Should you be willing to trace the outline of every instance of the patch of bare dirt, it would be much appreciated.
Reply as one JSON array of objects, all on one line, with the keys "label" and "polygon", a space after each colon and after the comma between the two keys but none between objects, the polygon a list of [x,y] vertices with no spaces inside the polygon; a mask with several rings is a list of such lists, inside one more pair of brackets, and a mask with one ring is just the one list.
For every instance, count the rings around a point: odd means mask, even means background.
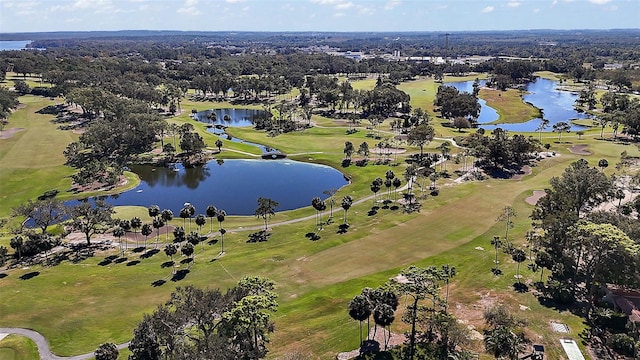
[{"label": "patch of bare dirt", "polygon": [[525,197],[525,202],[531,205],[533,205],[535,206],[539,200],[541,198],[546,195],[546,192],[543,190],[534,190],[532,195],[526,198]]},{"label": "patch of bare dirt", "polygon": [[593,154],[591,152],[587,150],[588,146],[587,144],[577,144],[567,149],[572,153],[578,155],[585,155],[585,156]]},{"label": "patch of bare dirt", "polygon": [[24,128],[11,128],[9,129],[0,131],[0,139],[7,139],[11,138],[17,133],[26,129]]}]

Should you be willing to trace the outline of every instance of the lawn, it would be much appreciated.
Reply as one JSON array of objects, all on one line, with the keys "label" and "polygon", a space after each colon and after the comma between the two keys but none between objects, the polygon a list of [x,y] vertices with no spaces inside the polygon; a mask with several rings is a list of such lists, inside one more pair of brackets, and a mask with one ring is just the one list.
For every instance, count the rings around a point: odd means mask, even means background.
[{"label": "lawn", "polygon": [[483,87],[480,91],[479,97],[487,101],[487,105],[495,109],[499,115],[499,119],[493,123],[520,123],[525,122],[537,117],[540,117],[540,111],[535,107],[530,104],[523,101],[521,91],[514,89],[509,89],[504,91]]},{"label": "lawn", "polygon": [[10,334],[0,341],[0,360],[38,360],[39,358],[37,347],[35,343],[28,338],[17,335]]},{"label": "lawn", "polygon": [[[275,315],[276,331],[273,335],[270,356],[275,357],[294,351],[313,353],[314,358],[333,358],[336,353],[357,348],[357,322],[352,321],[345,310],[349,300],[365,286],[376,287],[410,264],[424,266],[448,263],[457,267],[458,275],[453,279],[450,299],[456,312],[472,325],[481,326],[481,309],[487,298],[506,303],[529,322],[528,328],[533,334],[542,336],[551,358],[559,358],[561,349],[556,336],[548,331],[548,320],[553,319],[570,324],[574,338],[584,326],[579,317],[542,306],[531,292],[521,294],[513,291],[515,265],[506,254],[499,254],[504,276],[496,277],[491,274],[493,251],[489,243],[493,235],[504,235],[504,223],[496,221],[504,206],[511,205],[518,211],[509,237],[520,246],[530,225],[529,215],[533,207],[523,202],[534,190],[545,189],[551,177],[560,175],[568,164],[580,158],[568,150],[572,144],[587,144],[592,154],[586,157],[594,165],[603,157],[614,165],[623,149],[638,156],[637,148],[597,139],[600,130],[591,130],[580,141],[574,133],[563,135],[563,143],[556,143],[556,134],[544,134],[543,138],[559,156],[541,161],[523,180],[490,180],[454,185],[452,180],[440,180],[441,194],[425,198],[420,213],[408,214],[386,209],[370,214],[372,199],[353,206],[348,213],[350,228],[346,234],[336,233],[343,214],[339,208],[334,215],[336,223],[324,227],[319,241],[310,241],[305,235],[315,229],[313,218],[295,223],[273,226],[273,234],[267,243],[247,244],[248,227],[262,224],[256,217],[228,217],[224,225],[229,231],[225,237],[226,254],[219,258],[220,238],[197,247],[195,262],[184,280],[171,281],[171,268],[162,265],[169,259],[161,252],[146,258],[139,253],[127,252],[120,262],[106,262],[105,258],[116,251],[96,252],[93,257],[81,258],[51,267],[34,266],[5,271],[6,277],[0,279],[0,325],[32,328],[44,333],[57,355],[71,355],[93,351],[101,343],[110,341],[118,343],[130,340],[133,329],[144,313],[166,300],[175,286],[192,285],[227,288],[244,275],[263,275],[277,281],[280,307]],[[9,214],[11,208],[52,188],[68,189],[71,170],[63,165],[62,149],[77,136],[56,129],[47,116],[34,114],[50,100],[25,96],[20,100],[28,106],[11,115],[8,127],[25,127],[14,138],[0,141],[1,217]],[[332,165],[352,178],[352,184],[342,189],[337,196],[352,195],[357,200],[370,195],[369,182],[391,169],[401,178],[404,165],[392,166],[340,167],[345,142],[376,144],[364,128],[352,135],[345,135],[345,125],[329,118],[313,118],[320,126],[302,132],[270,137],[250,129],[235,128],[230,131],[234,136],[280,149],[300,160]],[[430,111],[438,84],[428,78],[403,84],[399,87],[410,93],[413,107],[422,105]],[[220,158],[249,157],[237,151],[257,153],[247,145],[225,141]],[[276,214],[271,224],[313,215],[314,210],[308,207]],[[179,123],[191,122],[212,148],[217,137],[206,132],[204,124],[196,123],[185,113],[170,120]],[[126,218],[139,215],[145,222],[149,221],[146,209],[139,207],[118,207],[116,216]],[[227,104],[182,101],[182,109],[223,107]],[[536,281],[540,274],[530,272],[523,264],[521,271],[525,281]],[[397,320],[391,328],[395,332],[405,330],[406,326]],[[45,134],[44,141],[52,150],[44,153],[39,135]],[[446,135],[458,134],[438,126],[437,131]],[[7,245],[9,236],[0,236],[0,245]],[[428,149],[433,150],[440,142],[431,142]],[[450,161],[448,166],[452,169],[459,166]],[[411,153],[418,149],[404,145]],[[172,222],[181,226],[181,218]],[[519,310],[521,304],[531,310]],[[614,173],[613,165],[606,172]]]}]

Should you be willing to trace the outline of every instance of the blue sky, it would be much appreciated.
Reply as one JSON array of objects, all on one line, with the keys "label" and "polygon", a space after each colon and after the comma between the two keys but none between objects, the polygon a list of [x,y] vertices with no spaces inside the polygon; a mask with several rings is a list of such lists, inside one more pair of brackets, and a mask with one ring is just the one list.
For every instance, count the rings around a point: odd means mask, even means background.
[{"label": "blue sky", "polygon": [[76,31],[101,30],[191,30],[218,31],[453,31],[478,30],[577,29],[640,28],[640,0],[0,0],[0,32]]}]

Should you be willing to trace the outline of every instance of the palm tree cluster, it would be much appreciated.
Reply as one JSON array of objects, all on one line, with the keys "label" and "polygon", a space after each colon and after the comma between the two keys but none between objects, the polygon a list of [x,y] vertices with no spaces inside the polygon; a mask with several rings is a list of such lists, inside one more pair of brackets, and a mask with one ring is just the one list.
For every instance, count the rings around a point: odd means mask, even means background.
[{"label": "palm tree cluster", "polygon": [[395,319],[395,311],[398,306],[398,297],[392,289],[383,287],[376,289],[368,288],[364,288],[361,294],[354,297],[350,302],[348,306],[349,315],[355,320],[359,321],[360,327],[360,343],[363,344],[362,333],[362,322],[367,320],[367,340],[370,340],[370,319],[372,315],[376,326],[374,330],[373,338],[375,338],[375,334],[377,330],[377,325],[387,330],[387,334],[383,335],[386,350],[391,335],[390,326]]}]

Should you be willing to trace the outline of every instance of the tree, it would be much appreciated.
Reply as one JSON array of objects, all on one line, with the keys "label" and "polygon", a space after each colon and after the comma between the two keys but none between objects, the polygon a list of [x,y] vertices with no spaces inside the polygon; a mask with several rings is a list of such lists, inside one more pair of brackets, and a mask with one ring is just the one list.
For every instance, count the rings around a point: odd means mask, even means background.
[{"label": "tree", "polygon": [[395,189],[394,194],[394,203],[397,199],[397,192],[399,187],[401,186],[402,182],[399,178],[394,178],[392,184],[393,185]]},{"label": "tree", "polygon": [[561,141],[561,136],[563,132],[569,132],[571,127],[569,123],[565,122],[559,122],[553,125],[553,132],[557,132],[559,136],[557,141]]},{"label": "tree", "polygon": [[[169,209],[164,209],[160,214],[160,216],[165,224],[167,224],[172,220],[174,216],[172,211]],[[166,237],[166,241],[168,241],[169,232],[167,228],[165,231]]]},{"label": "tree", "polygon": [[158,217],[154,219],[152,225],[156,230],[156,246],[155,244],[156,249],[157,249],[159,241],[160,230],[165,224],[164,220],[160,217]]},{"label": "tree", "polygon": [[186,242],[186,243],[182,245],[181,250],[182,254],[193,260],[194,249],[194,245],[192,243],[188,242]]},{"label": "tree", "polygon": [[123,247],[121,240],[121,237],[124,236],[125,232],[120,226],[116,226],[113,230],[112,233],[118,240],[119,246],[122,252],[124,252]]},{"label": "tree", "polygon": [[541,143],[541,134],[545,129],[549,127],[550,123],[551,122],[547,119],[544,119],[544,117],[541,117],[541,122],[536,129],[539,135],[539,140]]},{"label": "tree", "polygon": [[178,226],[174,228],[173,232],[174,238],[174,242],[179,242],[177,243],[184,241],[186,238],[186,232],[183,226]]},{"label": "tree", "polygon": [[265,198],[259,197],[257,201],[259,205],[255,211],[255,216],[263,218],[265,229],[263,230],[267,231],[268,227],[268,218],[269,218],[275,215],[275,210],[279,205],[279,203],[269,198]]},{"label": "tree", "polygon": [[314,197],[311,203],[312,207],[316,210],[316,228],[322,229],[322,214],[320,213],[326,209],[326,205],[324,201],[323,201],[318,197]]},{"label": "tree", "polygon": [[526,260],[526,253],[521,249],[515,249],[512,253],[512,258],[517,264],[517,270],[516,277],[518,280],[519,285],[521,283],[519,271],[520,269],[520,264]]},{"label": "tree", "polygon": [[449,283],[452,278],[456,276],[457,272],[455,267],[448,264],[444,264],[446,265],[442,265],[441,269],[442,273],[442,277],[445,281],[446,286],[445,289],[444,310],[446,311],[448,306],[449,290]]},{"label": "tree", "polygon": [[153,227],[149,224],[144,224],[141,229],[141,234],[145,237],[144,240],[144,244],[143,244],[146,250],[146,243],[149,235],[151,235],[153,231],[152,228]]},{"label": "tree", "polygon": [[205,215],[201,214],[198,214],[195,219],[195,222],[198,227],[198,231],[201,232],[202,232],[202,228],[206,223],[206,219]]},{"label": "tree", "polygon": [[505,223],[505,235],[504,239],[506,244],[510,244],[508,239],[509,231],[512,227],[513,229],[514,224],[512,219],[517,216],[515,209],[513,207],[506,205],[508,206],[504,206],[503,210],[499,217],[498,216],[498,221],[504,221]]},{"label": "tree", "polygon": [[221,152],[221,148],[223,145],[223,144],[222,140],[218,139],[215,142],[215,146],[217,147],[219,152]]},{"label": "tree", "polygon": [[386,351],[388,344],[388,340],[391,334],[390,330],[390,326],[395,319],[394,313],[395,309],[391,306],[387,304],[383,303],[377,305],[374,310],[373,315],[375,323],[383,328],[388,327],[388,337],[387,336],[384,337],[385,347]]},{"label": "tree", "polygon": [[176,254],[178,249],[177,248],[174,244],[167,244],[164,249],[165,254],[170,257],[170,259],[172,267],[172,273],[175,274],[175,268],[173,259],[173,255],[175,255]]},{"label": "tree", "polygon": [[114,212],[112,206],[101,199],[95,200],[93,206],[86,198],[78,204],[71,207],[70,212],[72,219],[72,224],[73,228],[82,232],[85,236],[88,245],[92,244],[90,243],[92,235],[101,234],[108,230],[108,226],[113,222],[111,217]]},{"label": "tree", "polygon": [[118,356],[119,356],[119,352],[115,344],[111,343],[103,343],[94,351],[95,360],[117,360]]},{"label": "tree", "polygon": [[351,160],[351,156],[354,152],[355,150],[353,143],[349,141],[347,141],[346,140],[344,149],[343,151],[345,155],[347,160]]},{"label": "tree", "polygon": [[216,213],[216,218],[219,224],[219,231],[221,235],[221,253],[224,253],[224,236],[226,232],[226,231],[222,226],[222,224],[225,220],[226,215],[227,217],[226,211],[221,209],[218,209]]},{"label": "tree", "polygon": [[18,255],[18,259],[19,261],[22,257],[22,253],[24,245],[24,239],[21,235],[17,235],[13,237],[12,237],[10,241],[10,245],[15,251]]},{"label": "tree", "polygon": [[504,359],[515,360],[519,359],[519,354],[524,351],[526,342],[523,333],[516,333],[509,328],[505,327],[500,327],[495,329],[485,330],[484,335],[484,343],[486,350],[498,359]]},{"label": "tree", "polygon": [[375,206],[377,202],[376,199],[377,192],[380,190],[383,183],[382,179],[379,177],[373,180],[370,186],[370,190],[374,193],[374,206]]},{"label": "tree", "polygon": [[404,279],[400,282],[395,283],[398,293],[411,297],[413,301],[407,306],[406,317],[406,321],[411,324],[411,331],[409,341],[409,345],[410,359],[413,359],[415,354],[416,332],[416,322],[418,318],[419,302],[431,296],[433,304],[439,303],[439,298],[438,294],[440,289],[438,282],[440,279],[440,271],[433,266],[425,268],[410,266],[402,271],[401,275]]},{"label": "tree", "polygon": [[159,206],[155,205],[153,205],[148,208],[148,213],[149,217],[154,218],[155,218],[160,215],[160,210]]},{"label": "tree", "polygon": [[365,141],[359,145],[359,149],[358,149],[357,153],[363,156],[365,160],[366,161],[370,152],[368,143]]},{"label": "tree", "polygon": [[608,161],[605,159],[600,159],[598,163],[598,167],[600,167],[601,171],[605,171],[603,170],[609,166]]},{"label": "tree", "polygon": [[350,302],[348,306],[348,310],[349,314],[354,320],[359,321],[360,331],[359,330],[360,340],[360,345],[362,345],[362,322],[370,317],[372,310],[371,305],[369,301],[365,296],[361,294],[362,295],[356,295]]},{"label": "tree", "polygon": [[341,202],[341,207],[343,208],[344,212],[344,224],[347,225],[348,223],[347,219],[347,215],[348,211],[352,205],[353,201],[352,197],[348,195],[344,196]]},{"label": "tree", "polygon": [[139,247],[137,232],[137,230],[141,228],[142,226],[142,220],[138,217],[133,217],[130,221],[130,223],[131,227],[134,232],[134,234],[136,241],[136,247]]},{"label": "tree", "polygon": [[466,129],[471,127],[471,123],[467,118],[463,117],[455,117],[452,123],[453,127],[457,129],[459,133],[460,131],[461,133],[461,129],[465,128]]},{"label": "tree", "polygon": [[333,208],[335,201],[334,197],[338,190],[339,189],[333,188],[331,188],[331,189],[323,191],[323,194],[327,195],[329,197],[328,200],[329,205],[330,209],[330,219],[333,219]]},{"label": "tree", "polygon": [[414,128],[408,133],[407,140],[411,145],[415,145],[420,147],[420,157],[424,156],[423,155],[423,149],[424,145],[428,144],[434,138],[435,134],[433,127],[425,124],[420,124]]},{"label": "tree", "polygon": [[501,241],[499,236],[494,236],[491,241],[491,245],[493,245],[495,250],[495,257],[494,262],[496,271],[499,271],[498,251],[498,250],[502,245],[502,241]]},{"label": "tree", "polygon": [[208,205],[206,209],[206,214],[210,219],[210,231],[212,234],[213,219],[217,214],[217,209],[215,206],[211,205]]},{"label": "tree", "polygon": [[61,222],[67,215],[68,209],[61,201],[55,198],[47,198],[35,201],[30,200],[26,203],[22,204],[17,207],[12,209],[12,214],[15,216],[20,216],[31,219],[35,225],[39,227],[44,235],[49,226]]}]

